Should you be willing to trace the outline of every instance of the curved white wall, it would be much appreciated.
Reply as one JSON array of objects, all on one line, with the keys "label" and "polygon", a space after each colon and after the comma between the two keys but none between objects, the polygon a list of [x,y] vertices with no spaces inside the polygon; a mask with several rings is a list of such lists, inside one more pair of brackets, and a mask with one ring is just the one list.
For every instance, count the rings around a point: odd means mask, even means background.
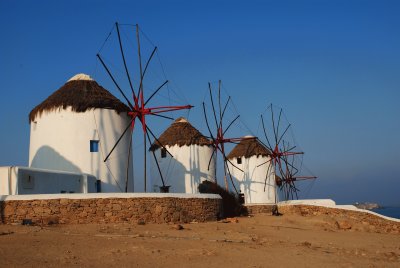
[{"label": "curved white wall", "polygon": [[[258,167],[257,166],[268,161],[270,157],[253,156],[249,158],[242,157],[242,163],[238,165],[236,157],[230,160],[233,164],[243,170],[243,172],[234,167],[228,162],[229,169],[233,177],[234,177],[240,188],[241,193],[245,194],[245,204],[257,204],[274,203],[279,201],[275,199],[276,193],[275,173],[273,168],[271,165],[268,172],[268,166],[270,166],[272,162],[269,162]],[[269,173],[266,184],[265,192],[264,189],[265,182],[267,172]]]},{"label": "curved white wall", "polygon": [[[92,109],[82,113],[72,112],[70,108],[64,109],[58,109],[38,115],[33,123],[31,121],[31,128],[29,158],[29,166],[31,167],[92,174],[102,181],[102,192],[120,192],[125,191],[125,183],[128,165],[129,180],[128,187],[128,191],[132,191],[133,187],[132,182],[133,175],[132,170],[132,160],[128,163],[127,158],[131,135],[129,129],[108,160],[105,164],[103,160],[110,151],[130,121],[130,118],[124,113],[118,114],[116,111],[107,109]],[[99,140],[99,152],[90,152],[90,140]]]},{"label": "curved white wall", "polygon": [[[162,158],[160,149],[155,150],[155,153],[166,184],[170,186],[170,193],[199,193],[198,186],[204,180],[214,181],[215,167],[215,158],[212,159],[209,170],[208,169],[208,165],[213,149],[209,146],[201,146],[197,145],[185,146],[180,147],[177,145],[173,146],[165,146],[174,157],[173,158],[167,153],[166,157]],[[158,171],[154,157],[150,151],[151,163],[151,177],[147,188],[149,192],[159,192],[159,186],[162,186],[161,178]]]}]

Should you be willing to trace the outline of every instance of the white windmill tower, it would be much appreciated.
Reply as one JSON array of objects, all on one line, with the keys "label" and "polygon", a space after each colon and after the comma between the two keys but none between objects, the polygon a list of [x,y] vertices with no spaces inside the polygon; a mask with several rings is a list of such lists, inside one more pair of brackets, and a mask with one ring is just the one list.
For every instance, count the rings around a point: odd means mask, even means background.
[{"label": "white windmill tower", "polygon": [[29,167],[91,174],[101,181],[101,192],[125,192],[126,184],[128,192],[133,190],[133,178],[132,165],[128,155],[131,135],[125,135],[120,142],[120,146],[115,149],[113,156],[104,162],[105,154],[107,154],[130,123],[130,119],[127,114],[129,108],[86,74],[78,74],[73,77],[65,84],[32,110],[29,116],[31,127],[29,157]]},{"label": "white windmill tower", "polygon": [[156,156],[157,163],[153,158],[151,164],[151,178],[153,187],[153,191],[159,191],[158,186],[162,191],[163,182],[157,167],[159,167],[165,181],[164,184],[170,187],[168,190],[174,193],[198,193],[198,185],[205,180],[214,181],[215,171],[215,159],[210,161],[213,153],[213,148],[210,140],[204,136],[185,119],[181,117],[174,121],[169,128],[164,131],[155,143],[151,146],[150,150],[154,151]]},{"label": "white windmill tower", "polygon": [[[232,175],[236,180],[240,186],[240,191],[244,194],[245,204],[261,204],[276,203],[276,190],[275,173],[272,167],[272,162],[270,157],[271,153],[267,148],[260,143],[256,137],[245,136],[243,140],[233,148],[227,157],[230,161],[228,161],[228,166],[230,169]],[[233,167],[231,163],[232,163],[241,170]]]}]

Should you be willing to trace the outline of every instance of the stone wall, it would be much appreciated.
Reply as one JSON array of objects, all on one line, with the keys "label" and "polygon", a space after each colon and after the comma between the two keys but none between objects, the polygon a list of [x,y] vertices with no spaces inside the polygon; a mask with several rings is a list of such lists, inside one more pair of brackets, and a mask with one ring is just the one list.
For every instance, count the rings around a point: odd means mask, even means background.
[{"label": "stone wall", "polygon": [[58,199],[16,200],[10,200],[0,201],[1,223],[11,224],[15,223],[20,224],[24,221],[29,223],[38,224],[65,223],[75,224],[78,223],[118,223],[122,222],[139,223],[185,223],[193,221],[203,222],[217,220],[221,212],[221,198],[180,198],[168,197],[162,198],[140,197],[138,198],[104,198],[82,199],[72,199],[62,198]]},{"label": "stone wall", "polygon": [[282,206],[278,206],[279,212],[285,215],[295,214],[300,215],[305,217],[310,216],[324,215],[327,217],[334,219],[334,223],[338,229],[363,229],[371,232],[384,233],[393,233],[400,234],[400,221],[387,219],[367,212],[328,207],[307,205],[284,205]]},{"label": "stone wall", "polygon": [[253,215],[261,213],[266,213],[264,214],[273,215],[275,211],[276,213],[277,205],[275,204],[262,204],[258,205],[245,205],[244,207],[246,211],[249,215]]}]

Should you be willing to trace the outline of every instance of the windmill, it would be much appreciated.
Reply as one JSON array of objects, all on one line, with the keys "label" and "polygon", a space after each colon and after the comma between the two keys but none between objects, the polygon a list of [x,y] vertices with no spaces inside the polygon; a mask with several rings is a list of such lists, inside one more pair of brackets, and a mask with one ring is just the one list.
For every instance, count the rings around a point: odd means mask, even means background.
[{"label": "windmill", "polygon": [[[302,156],[300,160],[298,155],[289,155],[283,157],[285,165],[285,171],[283,175],[282,186],[285,200],[297,198],[298,200],[298,195],[299,189],[295,183],[299,181],[303,181],[318,178],[315,176],[307,176],[301,175],[301,169],[305,168],[302,162]],[[296,167],[298,166],[303,167],[300,169]],[[298,164],[295,163],[298,162]]]},{"label": "windmill", "polygon": [[[302,165],[304,152],[298,150],[297,146],[293,137],[289,139],[289,136],[291,125],[283,114],[283,108],[279,109],[278,117],[274,112],[274,107],[271,103],[266,110],[271,114],[269,128],[266,128],[263,115],[261,115],[261,121],[264,135],[266,140],[266,144],[264,144],[271,152],[270,159],[267,161],[259,165],[269,164],[267,171],[267,175],[264,186],[264,190],[265,192],[266,182],[268,177],[272,171],[275,175],[276,182],[280,189],[285,200],[297,198],[299,189],[296,187],[295,182],[298,181],[318,178],[314,176],[301,176],[299,175]],[[286,119],[284,121],[282,117]]]},{"label": "windmill", "polygon": [[[134,26],[136,34],[137,50],[137,56],[139,68],[136,80],[137,84],[134,88],[134,81],[131,76],[126,58],[124,47],[121,36],[120,27],[121,25],[116,22],[105,42],[106,42],[114,30],[115,29],[117,34],[119,47],[125,78],[129,84],[130,93],[133,97],[129,99],[122,88],[101,54],[101,50],[97,53],[97,57],[115,86],[126,102],[130,110],[128,113],[131,119],[129,123],[120,137],[116,142],[103,161],[107,161],[121,140],[123,136],[127,134],[129,129],[132,136],[133,134],[136,120],[138,120],[142,127],[144,143],[144,191],[147,192],[146,163],[146,148],[147,140],[151,145],[151,136],[154,140],[158,141],[155,135],[148,125],[146,119],[147,116],[154,116],[172,120],[174,119],[163,114],[174,111],[190,109],[194,106],[188,105],[181,105],[173,106],[163,105],[152,107],[148,106],[149,102],[170,82],[166,80],[156,87],[154,91],[145,100],[145,79],[148,68],[155,54],[157,54],[157,46],[154,46],[149,56],[145,62],[142,61],[141,42],[141,35],[143,34],[139,28],[139,24],[127,26]],[[157,164],[163,186],[165,186],[165,181],[163,177],[155,155],[153,150],[152,154]],[[127,160],[129,163],[131,152],[131,146],[130,144]],[[128,176],[127,174],[125,189],[126,192],[128,188]],[[164,146],[161,146],[169,153]]]},{"label": "windmill", "polygon": [[[221,79],[218,82],[218,99],[216,104],[215,104],[212,91],[211,83],[208,83],[208,86],[213,119],[215,126],[210,126],[207,115],[205,102],[202,103],[205,120],[210,136],[209,138],[212,140],[213,151],[209,161],[208,166],[209,166],[215,154],[216,158],[219,151],[223,159],[224,167],[224,180],[225,188],[228,192],[229,188],[228,177],[236,193],[238,194],[238,191],[233,181],[231,173],[229,169],[228,164],[229,163],[234,167],[243,172],[243,170],[238,167],[231,162],[227,157],[225,151],[225,144],[230,143],[236,144],[243,140],[249,138],[226,138],[225,135],[231,127],[240,116],[238,115],[228,123],[226,128],[224,122],[224,116],[227,108],[231,100],[230,95],[223,106],[221,104]],[[217,182],[216,175],[215,173],[215,181]],[[214,132],[211,130],[214,129]]]}]

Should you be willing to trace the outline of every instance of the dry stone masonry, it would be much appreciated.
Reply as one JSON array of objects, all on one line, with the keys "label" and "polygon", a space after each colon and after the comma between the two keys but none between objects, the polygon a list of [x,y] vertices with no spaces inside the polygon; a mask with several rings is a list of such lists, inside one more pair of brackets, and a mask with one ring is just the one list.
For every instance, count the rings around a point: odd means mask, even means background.
[{"label": "dry stone masonry", "polygon": [[256,205],[258,204],[254,204],[252,205],[245,205],[246,210],[249,215],[253,215],[263,213],[270,215],[274,215],[273,214],[277,209],[277,205],[275,204],[264,204]]},{"label": "dry stone masonry", "polygon": [[287,205],[283,206],[279,206],[279,212],[285,215],[295,214],[300,215],[305,217],[310,216],[325,215],[335,220],[334,224],[336,228],[341,230],[362,229],[371,232],[400,234],[400,222],[390,220],[362,211],[357,211],[319,206],[305,205]]},{"label": "dry stone masonry", "polygon": [[66,223],[70,224],[85,223],[118,223],[122,222],[141,223],[185,223],[194,221],[201,222],[217,220],[220,213],[221,203],[221,199],[217,198],[180,198],[168,197],[162,198],[140,197],[138,198],[104,198],[82,199],[70,199],[66,198],[37,200],[14,200],[0,201],[1,217],[1,222],[8,224],[20,224],[26,222],[37,224]]}]

